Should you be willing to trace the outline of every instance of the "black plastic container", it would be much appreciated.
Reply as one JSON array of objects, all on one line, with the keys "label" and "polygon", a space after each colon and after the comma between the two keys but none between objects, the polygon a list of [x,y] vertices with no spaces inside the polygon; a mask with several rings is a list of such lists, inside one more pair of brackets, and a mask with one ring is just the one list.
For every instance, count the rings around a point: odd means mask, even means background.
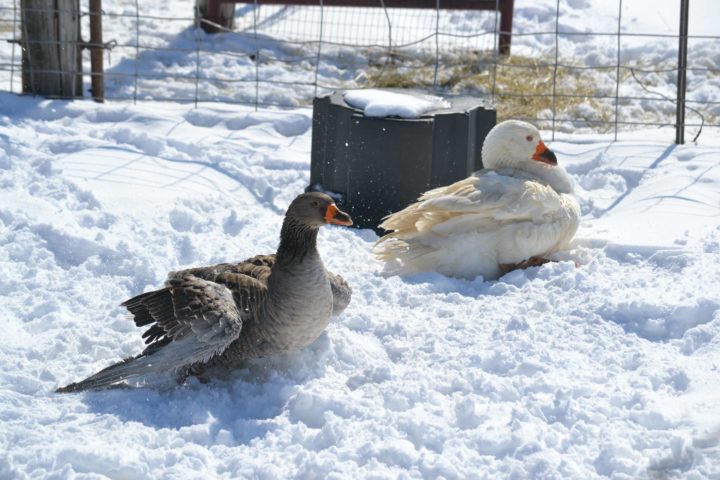
[{"label": "black plastic container", "polygon": [[[323,191],[332,195],[340,206],[352,216],[356,227],[376,229],[384,217],[405,207],[430,188],[446,185],[466,177],[482,167],[481,148],[484,138],[496,123],[496,111],[487,109],[479,99],[468,97],[446,98],[452,107],[429,112],[418,118],[410,119],[391,117],[365,117],[362,111],[349,106],[343,99],[343,91],[314,99],[311,165],[311,183],[306,191]],[[406,95],[414,92],[402,90]]]}]

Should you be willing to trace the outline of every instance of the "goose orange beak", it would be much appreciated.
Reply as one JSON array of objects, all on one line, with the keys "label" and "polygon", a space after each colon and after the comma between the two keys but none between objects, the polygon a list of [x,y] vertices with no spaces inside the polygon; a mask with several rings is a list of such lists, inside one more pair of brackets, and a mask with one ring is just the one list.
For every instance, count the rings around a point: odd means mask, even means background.
[{"label": "goose orange beak", "polygon": [[335,204],[330,204],[327,209],[325,215],[325,219],[326,223],[345,226],[349,226],[353,224],[351,217],[346,213],[339,210]]},{"label": "goose orange beak", "polygon": [[557,159],[553,151],[546,146],[542,140],[540,140],[537,145],[534,155],[532,157],[533,160],[548,164],[553,166],[557,165]]}]

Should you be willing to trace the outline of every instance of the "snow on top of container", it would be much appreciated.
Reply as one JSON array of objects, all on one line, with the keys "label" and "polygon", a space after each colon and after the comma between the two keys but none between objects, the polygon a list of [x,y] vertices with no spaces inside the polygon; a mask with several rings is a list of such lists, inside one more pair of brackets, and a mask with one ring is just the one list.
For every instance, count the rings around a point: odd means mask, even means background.
[{"label": "snow on top of container", "polygon": [[347,90],[343,96],[345,101],[351,106],[364,111],[365,116],[372,117],[385,117],[394,116],[404,118],[417,118],[430,111],[440,109],[449,108],[451,104],[440,97],[415,92],[411,94],[379,89],[364,89],[360,90]]}]

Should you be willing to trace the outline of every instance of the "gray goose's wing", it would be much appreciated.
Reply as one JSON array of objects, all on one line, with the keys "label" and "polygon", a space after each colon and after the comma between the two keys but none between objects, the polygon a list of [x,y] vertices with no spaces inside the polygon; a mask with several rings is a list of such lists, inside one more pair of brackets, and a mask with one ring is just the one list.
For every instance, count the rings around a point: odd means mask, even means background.
[{"label": "gray goose's wing", "polygon": [[[141,354],[114,364],[79,382],[57,389],[61,393],[108,388],[130,379],[151,373],[179,371],[194,364],[203,363],[221,353],[240,336],[244,322],[255,316],[260,308],[266,291],[265,284],[252,277],[234,272],[222,265],[205,269],[195,269],[171,274],[164,288],[133,297],[122,304],[133,314],[135,324],[140,327],[150,325],[149,329],[143,335],[148,345]],[[214,281],[197,276],[192,273],[207,274],[215,267]]]},{"label": "gray goose's wing", "polygon": [[341,276],[327,271],[328,280],[329,279],[333,296],[333,315],[337,315],[344,311],[351,301],[352,289],[345,279]]},{"label": "gray goose's wing", "polygon": [[[222,264],[211,267],[205,267],[194,269],[189,269],[176,274],[182,274],[187,272],[203,276],[203,278],[215,279],[219,272],[231,272],[250,276],[256,279],[265,285],[276,260],[276,254],[271,255],[258,255],[247,259],[237,264]],[[352,289],[343,277],[328,271],[327,273],[333,295],[333,315],[338,315],[347,307],[351,300],[352,293]]]},{"label": "gray goose's wing", "polygon": [[258,255],[250,258],[233,266],[233,271],[236,273],[247,275],[260,281],[261,283],[266,284],[271,272],[271,269],[275,263],[276,259],[276,254],[270,255]]},{"label": "gray goose's wing", "polygon": [[[233,266],[235,272],[251,276],[264,283],[266,283],[276,259],[276,254],[270,255],[258,255]],[[343,277],[328,271],[327,274],[333,295],[333,315],[338,315],[347,307],[350,302],[352,294],[352,289]]]},{"label": "gray goose's wing", "polygon": [[211,266],[203,267],[198,267],[172,272],[169,273],[166,281],[166,286],[169,286],[169,282],[180,279],[188,275],[192,275],[196,277],[215,282],[219,281],[220,277],[224,274],[230,273],[246,275],[266,284],[272,268],[275,262],[275,254],[270,255],[258,255],[250,258],[238,263],[223,263]]},{"label": "gray goose's wing", "polygon": [[133,314],[135,324],[139,327],[151,325],[143,335],[148,346],[143,352],[143,356],[153,354],[153,362],[161,369],[177,369],[191,364],[207,362],[211,358],[223,352],[241,333],[244,321],[250,319],[259,307],[266,292],[266,286],[254,278],[225,270],[210,280],[199,277],[188,271],[175,273],[167,280],[165,288],[136,296],[122,304]]},{"label": "gray goose's wing", "polygon": [[[272,268],[276,260],[276,254],[270,255],[258,255],[233,266],[233,271],[253,277],[266,284]],[[337,315],[344,311],[351,301],[352,289],[343,277],[328,271],[327,274],[330,283],[333,296],[333,315]]]}]

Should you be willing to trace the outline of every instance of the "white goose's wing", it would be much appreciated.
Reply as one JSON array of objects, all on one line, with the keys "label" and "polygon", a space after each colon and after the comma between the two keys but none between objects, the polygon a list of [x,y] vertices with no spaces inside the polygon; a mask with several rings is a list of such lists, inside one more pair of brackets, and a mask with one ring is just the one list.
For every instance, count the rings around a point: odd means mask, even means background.
[{"label": "white goose's wing", "polygon": [[394,238],[407,239],[431,232],[438,235],[448,235],[472,231],[480,232],[497,229],[501,226],[523,222],[541,223],[545,221],[561,208],[561,198],[552,188],[539,182],[529,175],[514,171],[487,171],[483,170],[465,179],[447,186],[428,191],[414,204],[401,211],[388,216],[379,227],[394,231],[380,239],[379,243]]},{"label": "white goose's wing", "polygon": [[499,265],[516,263],[537,255],[545,255],[557,249],[572,237],[576,228],[579,211],[575,201],[567,195],[558,194],[553,188],[524,172],[483,170],[459,182],[427,192],[414,204],[386,218],[380,227],[393,231],[380,239],[375,246],[375,255],[386,264],[385,274],[399,274],[435,271],[449,275],[470,278],[481,275],[487,279],[496,278],[500,274]]}]

